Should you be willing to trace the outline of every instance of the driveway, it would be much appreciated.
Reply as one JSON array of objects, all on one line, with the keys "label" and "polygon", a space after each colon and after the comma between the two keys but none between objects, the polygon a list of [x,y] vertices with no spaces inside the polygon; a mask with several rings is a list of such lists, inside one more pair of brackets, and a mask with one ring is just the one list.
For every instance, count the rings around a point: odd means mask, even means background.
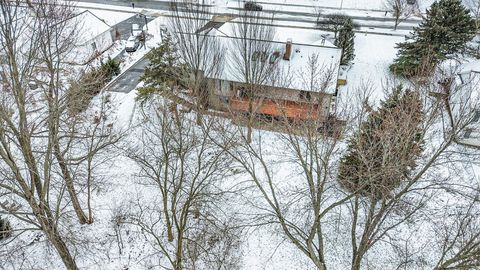
[{"label": "driveway", "polygon": [[[127,93],[134,89],[139,84],[140,78],[149,62],[145,57],[144,57],[139,60],[132,66],[125,71],[116,78],[114,80],[106,89],[108,91],[120,92]],[[128,39],[131,35],[131,28],[132,24],[138,24],[142,28],[147,23],[153,20],[155,18],[149,16],[139,15],[135,15],[113,26],[113,29],[115,29],[120,33],[122,41]],[[115,59],[121,61],[125,51],[124,51]]]},{"label": "driveway", "polygon": [[143,57],[132,66],[125,71],[116,78],[110,84],[105,90],[108,91],[128,93],[134,89],[140,82],[140,77],[143,75],[145,67],[149,65],[149,60]]}]

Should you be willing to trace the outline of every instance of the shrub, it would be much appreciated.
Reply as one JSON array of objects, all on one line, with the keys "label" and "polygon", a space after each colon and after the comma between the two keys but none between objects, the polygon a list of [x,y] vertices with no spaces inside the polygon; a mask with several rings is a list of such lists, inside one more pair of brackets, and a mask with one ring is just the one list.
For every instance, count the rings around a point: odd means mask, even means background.
[{"label": "shrub", "polygon": [[112,78],[120,73],[120,68],[119,63],[109,57],[105,63],[101,63],[100,67],[91,70],[81,75],[78,81],[72,81],[70,87],[68,95],[68,110],[70,115],[75,115],[84,111],[88,106],[92,98],[99,93]]}]

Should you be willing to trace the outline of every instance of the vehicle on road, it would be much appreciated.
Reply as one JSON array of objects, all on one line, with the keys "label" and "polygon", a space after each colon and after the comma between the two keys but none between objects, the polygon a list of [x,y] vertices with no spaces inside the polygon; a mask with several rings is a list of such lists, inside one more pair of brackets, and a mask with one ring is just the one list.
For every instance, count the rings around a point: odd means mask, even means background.
[{"label": "vehicle on road", "polygon": [[138,48],[140,44],[138,37],[134,36],[130,36],[127,41],[125,47],[125,51],[128,52],[135,52]]},{"label": "vehicle on road", "polygon": [[245,10],[256,11],[262,11],[263,7],[259,4],[255,3],[257,2],[251,1],[247,1],[246,3],[245,1],[244,8]]}]

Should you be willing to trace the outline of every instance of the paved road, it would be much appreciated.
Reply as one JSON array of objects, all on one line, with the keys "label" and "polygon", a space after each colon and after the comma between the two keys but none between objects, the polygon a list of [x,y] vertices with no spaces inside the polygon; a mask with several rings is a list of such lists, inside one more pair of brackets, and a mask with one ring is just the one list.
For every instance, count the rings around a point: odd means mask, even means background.
[{"label": "paved road", "polygon": [[121,39],[123,40],[127,40],[129,36],[131,36],[131,29],[132,24],[137,24],[142,28],[147,23],[153,20],[154,18],[147,16],[143,16],[135,15],[113,26],[113,30],[114,29],[118,30],[121,35]]},{"label": "paved road", "polygon": [[[275,13],[274,20],[276,21],[310,23],[312,24],[311,28],[316,29],[315,23],[316,23],[318,14],[310,12],[279,10],[269,10],[265,9],[261,12],[266,15],[266,18],[270,18],[267,14]],[[156,1],[138,0],[134,1],[128,0],[80,0],[83,2],[87,2],[112,5],[131,7],[131,3],[135,2],[135,8],[132,8],[132,11],[145,8],[147,9],[170,10],[170,3],[167,1]],[[365,15],[367,16],[350,16],[359,27],[368,28],[393,29],[395,19],[390,16],[379,17]],[[407,18],[398,26],[397,30],[406,30],[410,31],[413,30],[413,26],[417,24],[421,21],[419,18]],[[232,12],[237,13],[239,8],[229,8]],[[213,15],[225,15],[225,13],[216,13]],[[324,8],[327,9],[337,10],[338,8]],[[326,18],[325,15],[320,15],[320,18]]]},{"label": "paved road", "polygon": [[[128,69],[112,82],[106,89],[108,91],[120,92],[127,93],[134,89],[138,85],[140,78],[149,62],[146,58],[143,58]],[[134,16],[114,26],[122,35],[122,39],[126,39],[129,35],[130,37],[131,25],[133,23],[139,24],[142,28],[145,23],[145,17],[139,16]],[[154,9],[159,9],[170,10],[169,2],[155,1],[137,1],[135,3],[135,8],[132,8],[132,12],[145,8]],[[131,1],[123,0],[81,0],[84,2],[88,2],[113,5],[127,6],[131,6]],[[277,19],[280,21],[301,21],[314,23],[313,18],[316,20],[316,15],[311,13],[287,12],[283,12],[286,14],[305,16],[309,16],[311,20],[299,18]],[[389,21],[389,18],[378,18],[358,17],[357,19],[365,20],[375,22],[381,21],[382,22]],[[147,22],[152,20],[153,18],[147,16]],[[314,29],[315,25],[310,28]],[[306,27],[298,27],[302,29]]]},{"label": "paved road", "polygon": [[149,62],[146,58],[142,58],[131,67],[128,69],[112,82],[105,90],[110,91],[117,92],[128,93],[134,89],[140,83],[140,78],[143,74],[145,67],[148,66]]}]

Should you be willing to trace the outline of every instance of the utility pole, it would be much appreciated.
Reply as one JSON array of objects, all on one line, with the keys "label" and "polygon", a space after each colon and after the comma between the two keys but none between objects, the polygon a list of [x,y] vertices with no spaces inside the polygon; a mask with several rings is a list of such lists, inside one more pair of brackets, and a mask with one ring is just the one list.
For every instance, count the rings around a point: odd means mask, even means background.
[{"label": "utility pole", "polygon": [[343,0],[341,0],[340,9],[344,8],[343,7]]}]

